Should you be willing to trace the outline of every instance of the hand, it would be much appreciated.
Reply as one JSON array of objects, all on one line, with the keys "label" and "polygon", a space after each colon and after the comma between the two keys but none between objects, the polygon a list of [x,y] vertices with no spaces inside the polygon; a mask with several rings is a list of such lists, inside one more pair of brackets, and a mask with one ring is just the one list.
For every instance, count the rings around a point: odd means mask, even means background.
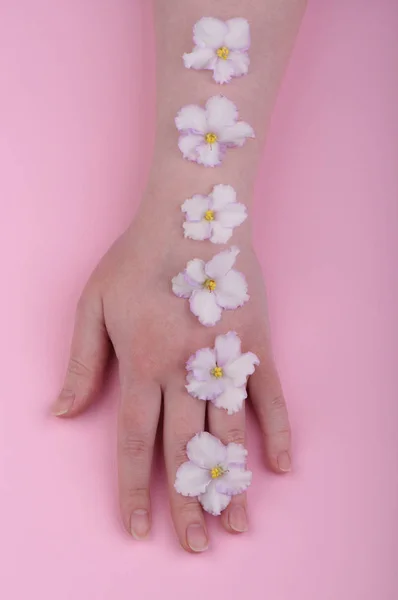
[{"label": "hand", "polygon": [[[99,264],[86,286],[78,305],[70,360],[64,385],[54,407],[54,415],[74,418],[94,400],[101,385],[111,343],[118,359],[121,393],[118,440],[119,489],[121,512],[125,527],[136,538],[142,539],[149,533],[151,518],[149,487],[153,451],[162,400],[164,404],[164,451],[168,480],[172,516],[180,543],[188,551],[198,552],[206,549],[208,542],[206,527],[201,507],[196,498],[187,498],[175,493],[174,486],[176,470],[186,460],[185,445],[194,434],[204,429],[206,408],[210,432],[226,443],[233,441],[244,444],[245,430],[244,409],[231,416],[211,404],[192,398],[185,389],[186,377],[185,362],[197,349],[213,346],[216,335],[235,330],[242,340],[242,350],[255,352],[261,361],[249,383],[249,394],[259,420],[269,464],[274,471],[282,472],[290,470],[290,436],[287,412],[277,372],[272,359],[261,271],[251,246],[248,231],[233,241],[241,250],[236,267],[244,273],[248,281],[250,301],[237,310],[223,312],[221,320],[215,327],[204,328],[189,310],[188,301],[174,296],[171,290],[171,278],[184,269],[189,258],[200,257],[207,260],[224,247],[183,239],[178,218],[155,218],[149,203],[144,203],[132,226],[116,242]],[[224,528],[230,532],[242,532],[247,529],[246,496],[234,496],[221,518]]]}]

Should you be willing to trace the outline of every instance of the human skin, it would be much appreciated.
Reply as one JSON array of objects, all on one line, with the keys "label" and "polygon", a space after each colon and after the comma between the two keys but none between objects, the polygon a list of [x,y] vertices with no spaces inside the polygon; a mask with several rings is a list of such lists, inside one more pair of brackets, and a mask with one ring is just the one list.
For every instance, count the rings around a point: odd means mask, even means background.
[{"label": "human skin", "polygon": [[[118,451],[119,493],[122,519],[127,531],[137,539],[145,538],[150,530],[151,512],[149,491],[153,451],[162,403],[164,412],[163,430],[164,452],[173,522],[182,547],[191,552],[200,552],[208,547],[209,540],[202,509],[196,498],[183,497],[174,490],[175,472],[186,459],[185,446],[195,433],[204,429],[207,415],[209,431],[225,442],[245,442],[245,420],[244,409],[233,415],[188,395],[185,389],[185,362],[198,348],[213,347],[217,334],[236,331],[242,340],[242,350],[256,353],[261,362],[249,381],[249,398],[255,410],[263,434],[265,453],[269,466],[277,473],[285,473],[291,469],[290,430],[284,396],[272,354],[262,273],[252,247],[251,226],[253,185],[275,99],[305,8],[306,0],[168,0],[154,0],[157,55],[157,96],[155,149],[146,191],[135,219],[99,263],[85,287],[78,305],[69,363],[63,387],[53,407],[53,414],[63,418],[75,417],[94,401],[100,389],[112,348],[117,357],[120,380],[120,406],[118,424]],[[241,118],[254,128],[257,138],[248,140],[243,148],[229,149],[221,166],[210,169],[184,160],[177,146],[178,133],[173,122],[178,110],[186,104],[204,105],[208,97],[222,93],[236,104]],[[171,292],[171,278],[184,269],[188,260],[196,257],[207,260],[230,244],[241,249],[235,266],[247,278],[250,300],[242,308],[224,312],[215,327],[203,327],[189,310],[188,301],[177,297]],[[214,82],[209,71],[185,70],[181,56],[192,49],[192,25],[203,16],[213,16],[224,20],[236,16],[245,17],[251,25],[250,74],[220,86]],[[226,246],[184,239],[182,228],[183,217],[180,208],[183,201],[196,193],[208,194],[216,183],[230,184],[236,189],[238,201],[248,206],[249,217],[235,232]],[[230,533],[242,533],[248,528],[246,494],[235,496],[221,517],[222,524]]]}]

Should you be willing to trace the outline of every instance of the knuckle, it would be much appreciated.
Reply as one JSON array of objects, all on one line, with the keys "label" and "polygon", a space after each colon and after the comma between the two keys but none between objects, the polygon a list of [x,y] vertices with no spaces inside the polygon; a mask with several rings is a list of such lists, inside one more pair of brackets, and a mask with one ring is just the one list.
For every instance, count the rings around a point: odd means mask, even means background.
[{"label": "knuckle", "polygon": [[286,403],[283,395],[282,394],[278,394],[273,396],[272,397],[269,404],[271,410],[277,412],[286,410]]},{"label": "knuckle", "polygon": [[155,356],[153,352],[150,352],[145,348],[138,350],[133,350],[133,357],[134,373],[138,374],[140,380],[145,381],[150,381],[153,379],[153,375],[156,370],[158,366],[156,362]]},{"label": "knuckle", "polygon": [[226,435],[226,442],[229,443],[244,444],[245,435],[243,430],[239,428],[233,428],[229,430],[228,431]]},{"label": "knuckle", "polygon": [[183,497],[182,501],[180,501],[177,508],[178,512],[178,516],[182,516],[186,517],[193,516],[197,516],[198,512],[200,512],[200,506],[197,498],[189,497]]},{"label": "knuckle", "polygon": [[185,462],[186,462],[187,458],[187,450],[186,452],[187,439],[183,438],[176,437],[174,440],[174,459],[177,466],[178,467]]},{"label": "knuckle", "polygon": [[92,372],[90,368],[80,360],[76,357],[71,357],[69,361],[68,368],[68,375],[76,376],[80,378],[87,378],[91,376]]},{"label": "knuckle", "polygon": [[272,444],[288,446],[290,443],[291,437],[291,433],[289,428],[280,426],[273,429],[265,430],[264,432],[265,436]]},{"label": "knuckle", "polygon": [[133,460],[139,461],[144,459],[148,455],[149,451],[149,445],[148,441],[141,437],[139,437],[133,433],[128,433],[122,438],[121,443],[121,451],[123,455]]},{"label": "knuckle", "polygon": [[130,486],[130,487],[124,490],[124,494],[125,498],[126,499],[131,501],[138,500],[145,502],[147,502],[149,497],[149,492],[148,488]]}]

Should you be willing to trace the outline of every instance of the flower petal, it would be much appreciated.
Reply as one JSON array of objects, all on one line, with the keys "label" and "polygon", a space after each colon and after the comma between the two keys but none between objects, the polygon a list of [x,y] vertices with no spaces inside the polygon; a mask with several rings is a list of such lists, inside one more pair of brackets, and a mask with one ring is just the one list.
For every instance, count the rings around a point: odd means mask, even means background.
[{"label": "flower petal", "polygon": [[218,95],[210,98],[206,104],[206,111],[208,130],[216,132],[220,139],[220,135],[224,128],[233,126],[236,122],[238,115],[237,109],[234,103],[222,95]]},{"label": "flower petal", "polygon": [[236,332],[231,331],[226,334],[220,335],[217,336],[215,342],[215,354],[214,358],[218,366],[223,367],[230,362],[234,361],[241,356],[241,341],[239,337]]},{"label": "flower petal", "polygon": [[232,268],[239,253],[239,249],[235,247],[230,248],[222,251],[215,255],[209,262],[205,264],[205,272],[208,277],[217,280],[224,277]]},{"label": "flower petal", "polygon": [[247,74],[249,68],[250,60],[248,54],[244,52],[238,51],[234,51],[229,54],[228,60],[233,66],[234,76],[239,76]]},{"label": "flower petal", "polygon": [[188,371],[192,371],[195,369],[203,369],[209,372],[215,367],[217,363],[215,351],[209,348],[205,348],[198,350],[195,354],[191,356],[187,362],[186,367]]},{"label": "flower petal", "polygon": [[205,493],[200,495],[199,500],[204,510],[210,514],[216,516],[220,515],[223,510],[228,506],[231,500],[231,496],[218,492],[216,486],[216,481],[211,481],[207,488]]},{"label": "flower petal", "polygon": [[189,261],[186,266],[185,275],[188,281],[192,281],[192,285],[197,284],[201,284],[201,285],[205,282],[206,278],[205,268],[205,264],[203,260],[196,258]]},{"label": "flower petal", "polygon": [[192,221],[200,221],[203,219],[205,212],[209,209],[210,203],[210,198],[207,196],[198,195],[194,195],[193,197],[186,200],[182,205],[181,209],[186,215],[187,220]]},{"label": "flower petal", "polygon": [[247,138],[254,138],[255,136],[254,131],[250,125],[245,122],[241,121],[233,125],[225,127],[218,135],[218,138],[220,142],[228,144],[232,146],[243,146]]},{"label": "flower petal", "polygon": [[189,371],[187,375],[187,383],[191,383],[195,381],[200,382],[209,381],[213,381],[214,379],[210,371],[203,369],[192,369],[192,371]]},{"label": "flower petal", "polygon": [[211,228],[210,233],[211,231],[209,238],[212,243],[221,244],[225,244],[231,237],[233,233],[233,229],[224,227],[216,221],[211,222]]},{"label": "flower petal", "polygon": [[216,217],[216,222],[224,227],[233,228],[238,226],[244,222],[247,217],[247,212],[246,208],[243,204],[239,203],[234,203],[227,206],[223,209],[217,212]]},{"label": "flower petal", "polygon": [[184,157],[185,158],[192,161],[197,161],[198,156],[197,151],[198,146],[203,142],[203,136],[191,134],[187,134],[179,137],[178,146]]},{"label": "flower petal", "polygon": [[194,288],[187,281],[183,273],[180,273],[172,279],[172,290],[175,295],[179,297],[186,298],[190,297]]},{"label": "flower petal", "polygon": [[211,481],[211,477],[209,472],[207,469],[201,468],[192,462],[191,461],[187,461],[178,468],[174,486],[177,492],[185,496],[197,496],[204,493]]},{"label": "flower petal", "polygon": [[206,133],[207,123],[206,113],[204,109],[197,105],[186,105],[179,111],[175,119],[176,128],[180,131],[189,131],[193,133]]},{"label": "flower petal", "polygon": [[191,68],[196,69],[205,69],[209,67],[209,63],[214,59],[215,53],[213,49],[209,48],[203,48],[195,47],[191,53],[184,53],[183,58],[184,66],[189,69]]},{"label": "flower petal", "polygon": [[255,370],[255,366],[259,365],[259,359],[253,352],[248,352],[243,354],[234,361],[227,364],[224,368],[225,375],[230,378],[235,386],[242,386],[246,385],[247,379]]},{"label": "flower petal", "polygon": [[220,145],[216,142],[212,144],[202,143],[198,146],[197,151],[198,159],[197,157],[197,162],[202,165],[211,167],[218,166],[221,162],[221,158]]},{"label": "flower petal", "polygon": [[203,48],[206,47],[216,49],[223,45],[224,39],[229,30],[225,22],[215,18],[209,17],[202,17],[194,26],[194,36],[193,38],[196,45]]},{"label": "flower petal", "polygon": [[226,473],[216,481],[216,487],[218,492],[232,496],[242,493],[250,486],[252,479],[252,472],[240,467],[230,467],[227,473]]},{"label": "flower petal", "polygon": [[188,458],[199,467],[209,469],[221,464],[225,461],[227,455],[226,452],[226,446],[216,437],[207,432],[204,431],[196,434],[187,444],[186,450]]},{"label": "flower petal", "polygon": [[226,24],[228,28],[228,32],[225,37],[224,40],[225,45],[230,49],[236,50],[237,49],[245,49],[249,48],[250,44],[250,28],[249,24],[247,20],[243,18],[233,18],[226,21]]},{"label": "flower petal", "polygon": [[217,59],[214,66],[213,71],[213,77],[216,82],[220,84],[228,83],[231,79],[234,74],[235,68],[234,70],[234,65],[232,61],[221,59]]},{"label": "flower petal", "polygon": [[[216,296],[217,302],[222,308],[229,309],[234,309],[240,307],[249,299],[249,295],[247,293],[247,283],[242,273],[232,269],[222,278],[217,283],[217,287],[214,293]],[[208,270],[206,264],[206,273]]]},{"label": "flower petal", "polygon": [[226,467],[231,466],[239,466],[243,467],[246,463],[246,458],[248,453],[242,444],[232,443],[227,444],[227,452]]},{"label": "flower petal", "polygon": [[212,232],[211,223],[205,220],[199,222],[187,222],[183,223],[184,235],[185,238],[189,238],[195,240],[205,240],[210,238]]},{"label": "flower petal", "polygon": [[233,414],[241,410],[245,399],[247,398],[247,392],[245,387],[234,387],[232,383],[226,379],[224,382],[225,386],[225,390],[212,401],[217,408],[221,408],[226,410],[229,415]]},{"label": "flower petal", "polygon": [[215,298],[214,293],[204,289],[200,290],[195,290],[190,297],[190,308],[193,314],[198,317],[200,323],[206,326],[213,326],[220,320],[221,316],[222,310],[218,305]]},{"label": "flower petal", "polygon": [[225,386],[225,382],[216,378],[212,378],[207,381],[201,381],[195,378],[195,375],[191,373],[189,378],[186,379],[189,381],[186,387],[187,391],[191,396],[199,399],[205,401],[209,400],[213,401],[219,396],[223,393]]},{"label": "flower petal", "polygon": [[230,204],[236,202],[236,192],[231,185],[218,184],[214,186],[214,187],[210,195],[211,207],[213,211],[219,211]]}]

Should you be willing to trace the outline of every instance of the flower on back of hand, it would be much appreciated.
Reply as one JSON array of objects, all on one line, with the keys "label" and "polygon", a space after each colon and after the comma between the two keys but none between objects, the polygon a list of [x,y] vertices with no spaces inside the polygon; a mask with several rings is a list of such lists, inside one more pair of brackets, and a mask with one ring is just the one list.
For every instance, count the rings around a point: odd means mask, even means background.
[{"label": "flower on back of hand", "polygon": [[186,367],[188,372],[186,389],[190,395],[201,400],[210,400],[216,407],[224,409],[230,414],[237,412],[241,409],[247,396],[246,386],[248,377],[254,373],[255,366],[259,365],[259,358],[252,352],[241,353],[241,340],[235,332],[230,332],[224,335],[220,335],[216,337],[214,349],[204,348],[197,351],[188,361]]},{"label": "flower on back of hand", "polygon": [[236,202],[236,193],[233,187],[229,185],[217,184],[213,189],[211,193],[207,196],[195,195],[184,202],[181,209],[185,214],[186,220],[183,225],[185,237],[197,240],[209,240],[214,243],[226,243],[232,235],[233,229],[243,223],[247,216],[246,208],[243,204]]},{"label": "flower on back of hand", "polygon": [[252,479],[252,473],[246,469],[247,450],[241,444],[231,443],[225,446],[219,439],[207,432],[202,432],[195,435],[188,443],[186,449],[188,460],[178,468],[174,486],[177,492],[185,496],[198,498],[205,511],[213,515],[219,515],[229,505],[232,496],[242,493],[249,487]]},{"label": "flower on back of hand", "polygon": [[200,70],[204,69],[213,71],[213,78],[216,82],[221,84],[229,82],[231,78],[247,74],[250,61],[247,52],[250,45],[250,29],[248,21],[243,18],[236,18],[230,19],[225,22],[219,19],[210,17],[203,17],[195,25],[193,31],[193,39],[195,46],[191,53],[185,53],[182,57],[186,68]]},{"label": "flower on back of hand", "polygon": [[213,326],[220,320],[223,309],[235,309],[243,305],[249,298],[247,291],[247,284],[243,274],[233,269],[236,258],[240,251],[233,247],[217,254],[208,262],[196,258],[188,262],[185,270],[172,279],[172,289],[175,295],[179,297],[189,299],[191,311],[204,326]]},{"label": "flower on back of hand", "polygon": [[185,158],[203,165],[212,167],[220,165],[224,154],[227,148],[243,146],[247,138],[254,138],[254,131],[248,123],[238,120],[238,113],[235,104],[223,96],[219,95],[210,98],[207,102],[205,108],[195,105],[186,105],[179,111],[175,120],[176,126],[181,133],[178,143],[179,148]]}]

